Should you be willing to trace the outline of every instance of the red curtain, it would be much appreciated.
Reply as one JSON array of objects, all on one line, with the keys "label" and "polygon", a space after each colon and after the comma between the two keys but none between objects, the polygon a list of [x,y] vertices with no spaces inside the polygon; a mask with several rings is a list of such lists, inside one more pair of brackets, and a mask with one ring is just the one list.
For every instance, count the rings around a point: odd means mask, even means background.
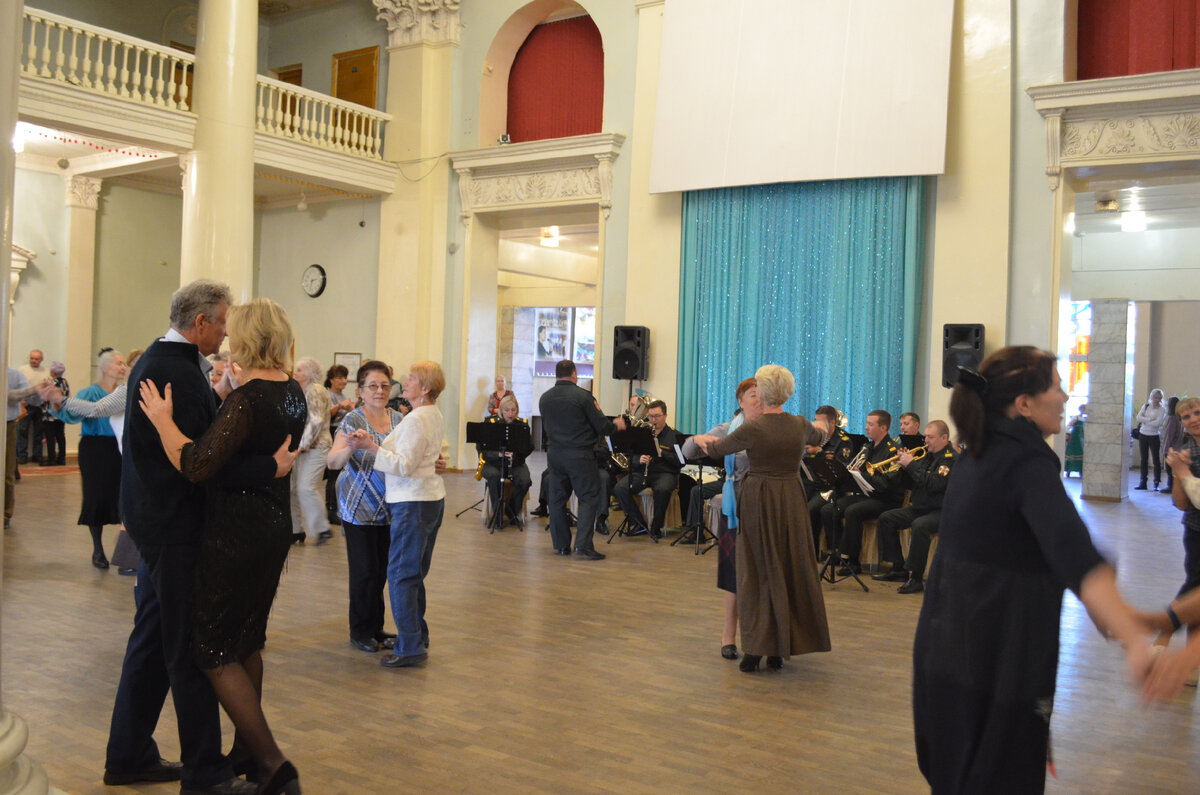
[{"label": "red curtain", "polygon": [[1195,68],[1200,62],[1197,29],[1199,0],[1078,0],[1078,79],[1087,79]]},{"label": "red curtain", "polygon": [[507,131],[512,141],[517,142],[596,133],[602,130],[603,86],[603,48],[600,34],[590,16],[580,17],[539,25],[529,35],[515,57],[509,76]]}]

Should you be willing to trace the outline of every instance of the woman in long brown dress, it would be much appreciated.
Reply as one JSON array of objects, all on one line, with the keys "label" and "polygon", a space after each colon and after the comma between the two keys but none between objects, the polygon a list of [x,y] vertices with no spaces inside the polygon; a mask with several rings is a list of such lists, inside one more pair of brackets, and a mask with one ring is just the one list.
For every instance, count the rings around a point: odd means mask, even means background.
[{"label": "woman in long brown dress", "polygon": [[806,445],[820,444],[825,432],[802,417],[785,413],[781,407],[794,392],[794,379],[789,370],[777,365],[762,366],[755,375],[763,416],[746,423],[722,440],[701,436],[696,442],[711,456],[721,456],[745,450],[750,463],[738,496],[739,537],[736,554],[738,609],[744,655],[739,667],[745,673],[756,671],[764,655],[769,669],[778,670],[790,655],[830,650],[829,633],[813,547],[805,493],[799,477],[799,463]]}]

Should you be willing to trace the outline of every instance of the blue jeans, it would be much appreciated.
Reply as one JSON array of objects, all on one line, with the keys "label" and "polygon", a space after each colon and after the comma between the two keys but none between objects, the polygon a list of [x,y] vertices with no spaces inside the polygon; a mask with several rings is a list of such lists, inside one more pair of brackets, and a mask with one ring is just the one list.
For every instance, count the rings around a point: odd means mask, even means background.
[{"label": "blue jeans", "polygon": [[429,571],[435,542],[444,515],[444,499],[435,501],[389,503],[391,538],[387,573],[392,612],[397,628],[394,654],[403,657],[424,653],[429,639],[429,630],[424,618],[426,603],[424,580]]}]

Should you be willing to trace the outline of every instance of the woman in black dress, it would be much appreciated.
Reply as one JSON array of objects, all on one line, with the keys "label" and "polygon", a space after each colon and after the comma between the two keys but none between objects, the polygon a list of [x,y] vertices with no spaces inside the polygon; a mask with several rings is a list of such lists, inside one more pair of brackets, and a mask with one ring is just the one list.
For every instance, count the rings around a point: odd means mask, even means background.
[{"label": "woman in black dress", "polygon": [[208,677],[220,701],[236,727],[239,740],[249,746],[265,783],[260,793],[300,793],[296,770],[284,757],[270,731],[261,707],[263,665],[261,655],[268,615],[291,542],[290,490],[288,477],[277,478],[267,486],[251,487],[224,479],[230,464],[246,457],[270,454],[289,438],[294,451],[309,415],[303,391],[284,371],[293,335],[285,310],[267,298],[229,309],[228,322],[232,361],[238,387],[225,400],[211,428],[196,442],[185,437],[172,420],[171,384],[165,384],[161,398],[156,384],[148,380],[140,383],[140,405],[157,429],[170,460],[191,482],[207,482],[204,532],[197,575],[192,639],[197,661]]},{"label": "woman in black dress", "polygon": [[950,412],[968,452],[955,467],[945,495],[938,553],[927,584],[914,645],[914,719],[918,763],[933,792],[1042,792],[1044,784],[1059,646],[1059,624],[1063,591],[1068,587],[1079,596],[1098,628],[1125,644],[1129,672],[1136,680],[1145,676],[1150,659],[1146,631],[1117,592],[1114,569],[1100,556],[1061,481],[1058,458],[1043,438],[1061,431],[1065,400],[1054,356],[1031,346],[1004,348],[986,359],[977,372],[964,369],[951,398]]}]

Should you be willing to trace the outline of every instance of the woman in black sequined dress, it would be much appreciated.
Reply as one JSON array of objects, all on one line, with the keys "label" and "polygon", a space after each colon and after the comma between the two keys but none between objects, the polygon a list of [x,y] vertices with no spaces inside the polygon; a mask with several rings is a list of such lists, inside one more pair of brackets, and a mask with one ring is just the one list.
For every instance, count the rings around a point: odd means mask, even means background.
[{"label": "woman in black sequined dress", "polygon": [[156,384],[148,380],[139,384],[142,408],[158,430],[169,459],[191,482],[207,482],[204,534],[197,573],[193,619],[193,644],[198,664],[207,675],[221,703],[235,725],[239,742],[249,746],[265,783],[260,792],[300,793],[296,769],[288,763],[272,737],[261,707],[263,662],[261,657],[268,615],[291,542],[289,477],[272,479],[267,485],[251,485],[229,477],[230,467],[246,457],[272,455],[289,437],[294,451],[307,420],[307,405],[301,388],[284,372],[293,334],[284,309],[267,298],[229,309],[228,320],[232,360],[240,369],[239,386],[225,399],[213,425],[199,440],[188,440],[172,421],[171,384],[165,384],[161,398]]}]

